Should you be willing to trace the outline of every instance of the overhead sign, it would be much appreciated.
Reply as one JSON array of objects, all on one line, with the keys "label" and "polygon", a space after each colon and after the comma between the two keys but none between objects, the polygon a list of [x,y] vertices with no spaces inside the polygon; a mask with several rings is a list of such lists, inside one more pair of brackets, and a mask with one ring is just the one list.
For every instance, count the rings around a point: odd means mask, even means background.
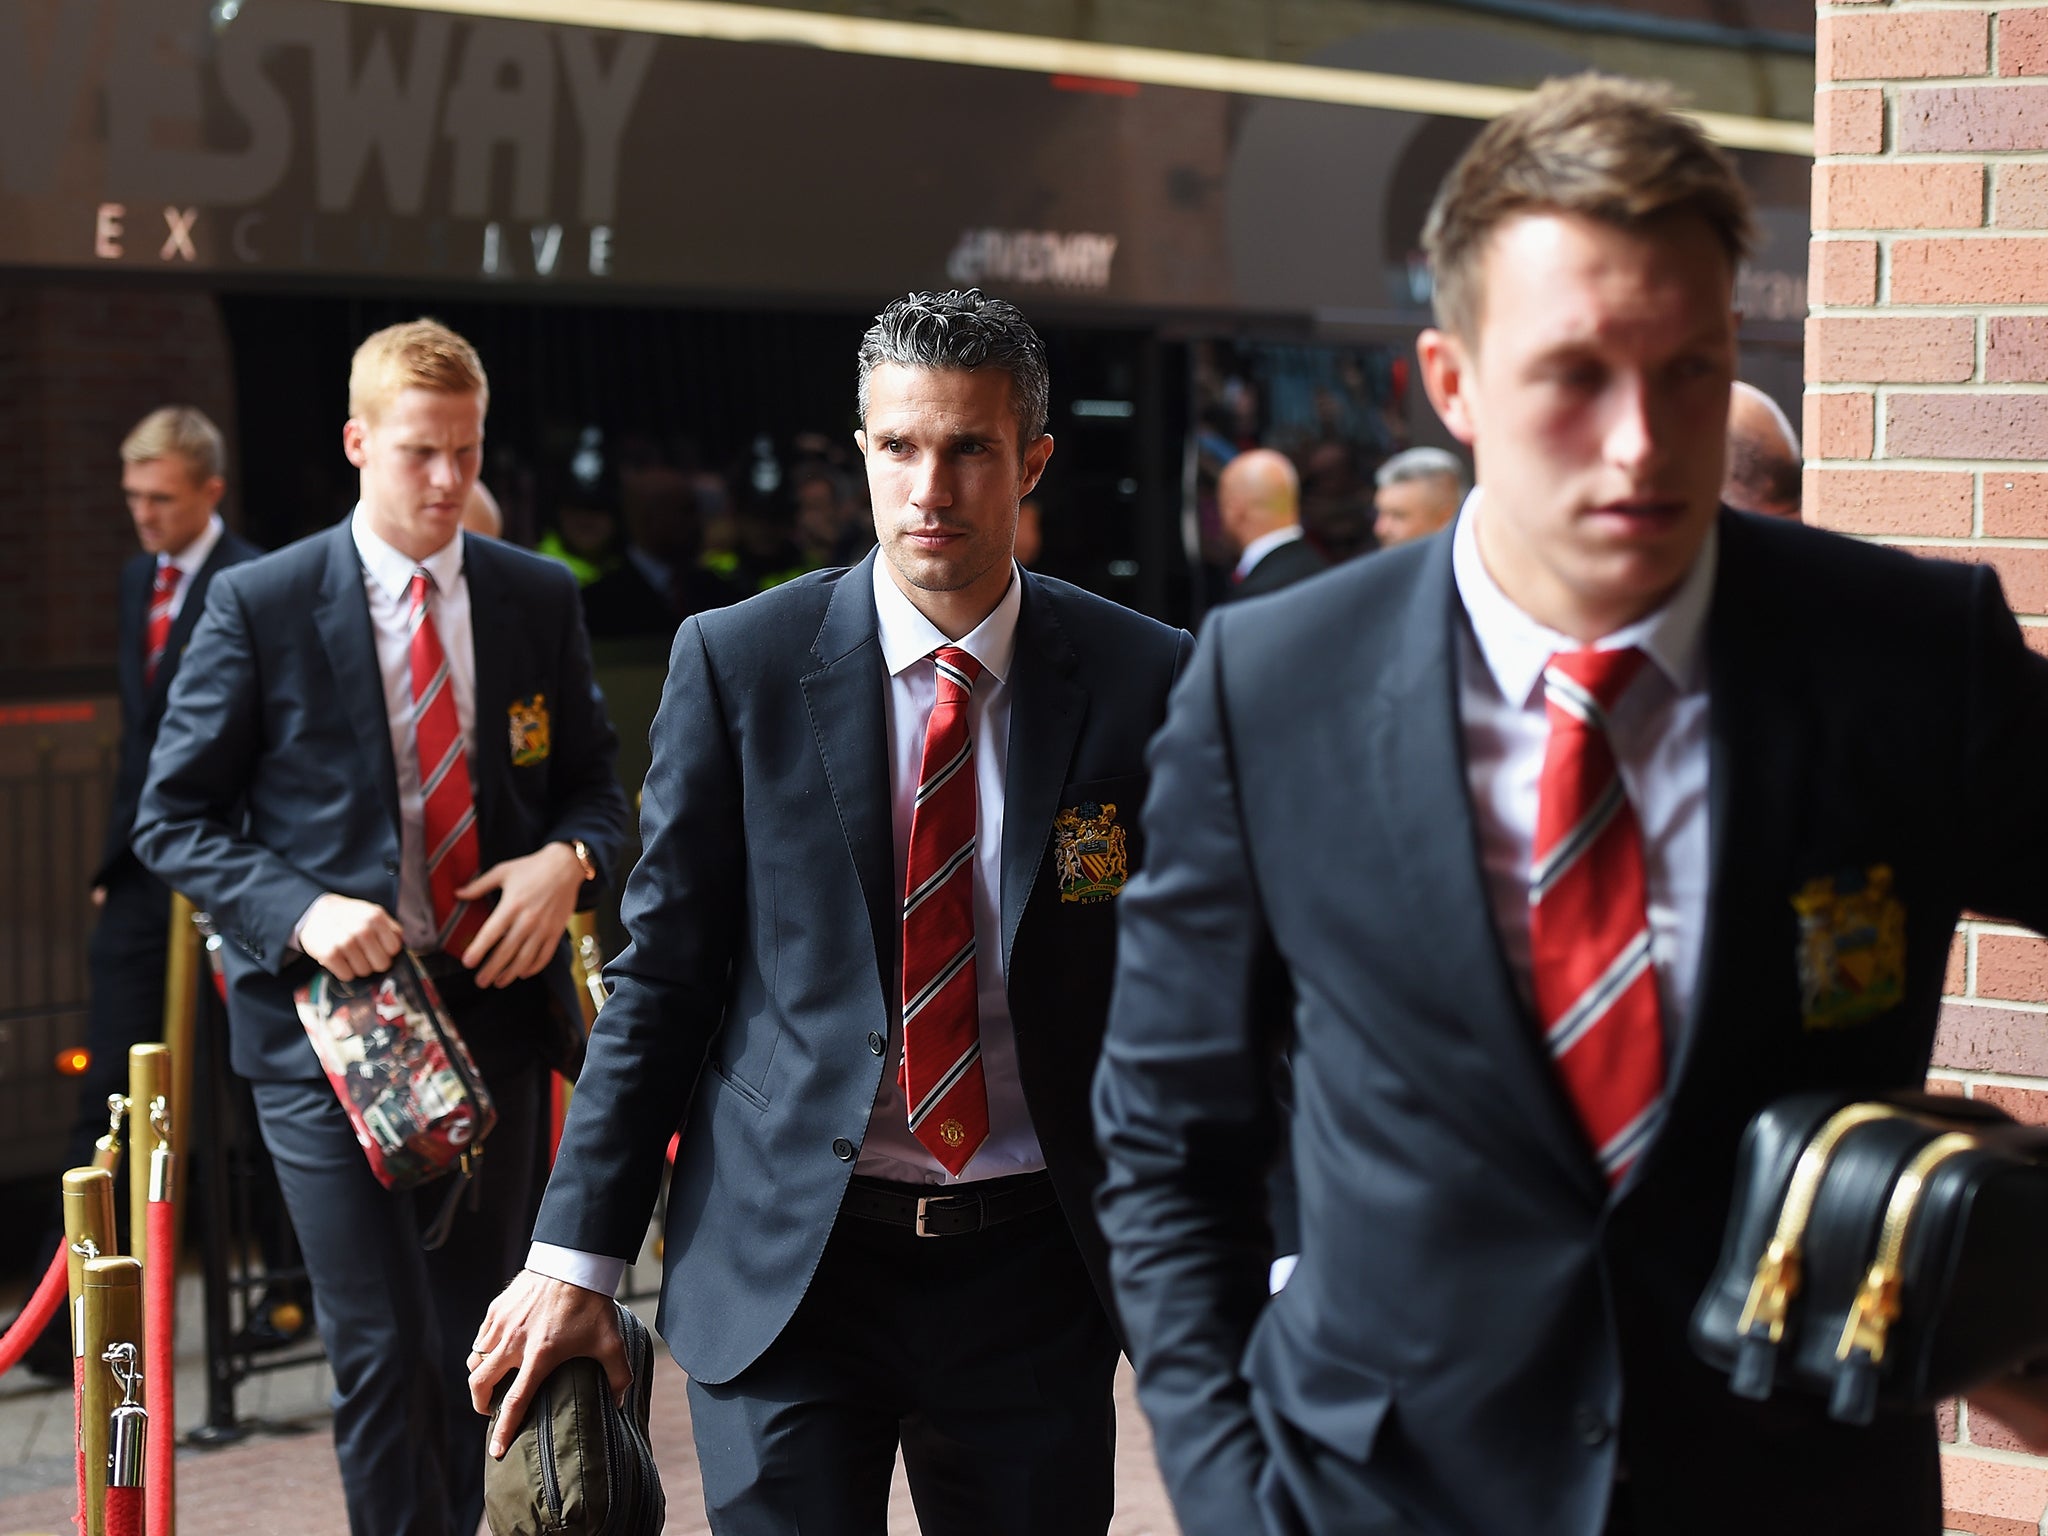
[{"label": "overhead sign", "polygon": [[[1244,100],[1224,92],[1149,85],[1090,91],[1021,71],[310,0],[244,0],[233,23],[214,28],[199,0],[0,0],[0,265],[640,289],[702,295],[868,302],[913,286],[976,283],[1021,295],[1182,310],[1420,313],[1427,296],[1409,273],[1421,208],[1401,168],[1436,170],[1429,115],[1358,107]],[[1372,36],[1371,50],[1424,78],[1433,59],[1472,58],[1470,22]]]}]

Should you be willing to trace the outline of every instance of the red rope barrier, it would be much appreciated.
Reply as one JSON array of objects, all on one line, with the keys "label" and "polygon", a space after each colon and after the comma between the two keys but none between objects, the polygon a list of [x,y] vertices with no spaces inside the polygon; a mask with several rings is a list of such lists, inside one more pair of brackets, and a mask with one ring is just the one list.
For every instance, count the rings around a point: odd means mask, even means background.
[{"label": "red rope barrier", "polygon": [[[166,1181],[165,1198],[153,1198],[147,1207],[144,1326],[145,1361],[144,1402],[153,1431],[145,1444],[148,1528],[158,1532],[170,1532],[174,1499],[176,1275],[174,1259],[174,1206],[170,1200]],[[110,1519],[108,1536],[117,1536]]]},{"label": "red rope barrier", "polygon": [[142,1488],[111,1486],[106,1490],[105,1511],[105,1536],[145,1536],[146,1527],[144,1493]]},{"label": "red rope barrier", "polygon": [[28,1303],[0,1341],[0,1375],[4,1375],[19,1362],[55,1316],[67,1293],[67,1256],[61,1243],[51,1263]]}]

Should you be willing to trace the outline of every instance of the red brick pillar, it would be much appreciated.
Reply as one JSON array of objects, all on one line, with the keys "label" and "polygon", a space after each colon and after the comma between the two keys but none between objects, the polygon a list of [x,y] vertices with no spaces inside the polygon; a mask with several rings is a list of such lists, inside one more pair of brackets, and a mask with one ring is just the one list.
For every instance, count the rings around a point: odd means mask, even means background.
[{"label": "red brick pillar", "polygon": [[[1817,24],[1816,155],[1807,347],[1805,514],[1809,522],[1938,555],[1994,564],[2035,648],[2048,651],[2048,329],[2048,88],[2024,77],[2048,75],[2048,4],[2003,6],[1886,0],[1821,0]],[[1966,920],[1951,955],[1935,1061],[1937,1086],[1995,1101],[2030,1121],[2048,1122],[2048,942],[2006,925]],[[2026,1457],[1996,1421],[1966,1408],[1943,1414],[1946,1526],[1982,1536],[2038,1536],[2048,1504],[2048,1460]]]}]

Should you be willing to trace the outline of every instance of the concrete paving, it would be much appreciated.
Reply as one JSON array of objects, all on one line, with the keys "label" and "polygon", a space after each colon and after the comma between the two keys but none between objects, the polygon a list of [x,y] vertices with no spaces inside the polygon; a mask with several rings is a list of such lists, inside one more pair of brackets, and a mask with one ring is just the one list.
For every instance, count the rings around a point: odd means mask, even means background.
[{"label": "concrete paving", "polygon": [[[330,1434],[331,1376],[321,1361],[255,1376],[237,1392],[237,1414],[253,1426],[248,1438],[217,1450],[181,1445],[178,1461],[178,1536],[348,1536]],[[0,1536],[71,1536],[73,1507],[72,1402],[68,1388],[47,1385],[19,1370],[0,1378]],[[697,1536],[705,1531],[682,1372],[662,1352],[653,1397],[652,1432],[669,1506],[668,1536]],[[1152,1458],[1150,1432],[1134,1400],[1128,1365],[1118,1378],[1119,1445],[1116,1511],[1110,1536],[1179,1536]],[[177,1397],[180,1430],[190,1431],[206,1418],[198,1280],[189,1276],[181,1288],[181,1329]],[[915,1536],[918,1528],[899,1465],[891,1506],[889,1536]],[[651,1321],[652,1301],[637,1306]]]}]

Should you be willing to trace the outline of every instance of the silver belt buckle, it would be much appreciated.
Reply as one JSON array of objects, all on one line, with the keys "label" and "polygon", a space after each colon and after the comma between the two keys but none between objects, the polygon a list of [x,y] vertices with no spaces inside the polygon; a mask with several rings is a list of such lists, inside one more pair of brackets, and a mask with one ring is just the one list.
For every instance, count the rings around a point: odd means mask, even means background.
[{"label": "silver belt buckle", "polygon": [[943,1211],[961,1208],[963,1198],[957,1194],[918,1197],[915,1223],[915,1234],[921,1238],[941,1238],[957,1234],[931,1232],[927,1226],[928,1213],[935,1204]]}]

